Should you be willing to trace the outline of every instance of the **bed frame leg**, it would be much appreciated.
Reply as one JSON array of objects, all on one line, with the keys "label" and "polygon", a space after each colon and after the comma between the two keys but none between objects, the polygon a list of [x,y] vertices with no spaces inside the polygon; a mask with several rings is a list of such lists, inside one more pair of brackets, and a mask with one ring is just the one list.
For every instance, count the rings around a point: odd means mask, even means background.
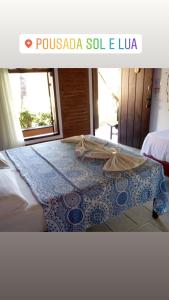
[{"label": "bed frame leg", "polygon": [[[153,210],[155,209],[153,209],[152,213],[152,217],[155,219],[156,219],[160,216]],[[153,208],[154,208],[154,205],[155,199],[154,197],[153,204]]]},{"label": "bed frame leg", "polygon": [[152,212],[152,216],[155,220],[156,219],[159,217],[157,213],[153,210]]}]

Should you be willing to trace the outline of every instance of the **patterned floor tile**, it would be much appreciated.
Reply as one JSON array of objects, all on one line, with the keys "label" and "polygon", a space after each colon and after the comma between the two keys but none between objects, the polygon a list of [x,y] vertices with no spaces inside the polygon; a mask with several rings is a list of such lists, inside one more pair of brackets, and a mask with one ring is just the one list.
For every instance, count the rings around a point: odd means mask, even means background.
[{"label": "patterned floor tile", "polygon": [[99,224],[101,225],[96,225],[91,227],[86,230],[88,232],[111,232],[111,229],[104,224]]},{"label": "patterned floor tile", "polygon": [[152,223],[154,223],[160,230],[164,232],[168,232],[169,230],[169,213],[167,213],[161,216],[157,219],[153,220]]},{"label": "patterned floor tile", "polygon": [[127,212],[124,214],[130,218],[140,226],[143,225],[149,221],[153,220],[152,219],[152,212],[148,209],[147,208],[142,206],[143,207],[135,207],[127,211]]},{"label": "patterned floor tile", "polygon": [[147,223],[142,226],[140,226],[136,228],[133,230],[131,231],[134,232],[160,232],[164,230],[162,230],[152,222],[149,222]]},{"label": "patterned floor tile", "polygon": [[123,214],[123,215],[118,216],[113,218],[106,222],[106,224],[112,231],[119,232],[124,232],[132,230],[133,228],[137,226],[136,223]]}]

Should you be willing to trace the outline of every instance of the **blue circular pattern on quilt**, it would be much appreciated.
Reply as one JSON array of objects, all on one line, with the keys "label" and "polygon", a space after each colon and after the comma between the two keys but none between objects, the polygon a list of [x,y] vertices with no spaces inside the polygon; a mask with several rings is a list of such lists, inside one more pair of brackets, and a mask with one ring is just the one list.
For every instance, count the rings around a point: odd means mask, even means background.
[{"label": "blue circular pattern on quilt", "polygon": [[129,179],[124,177],[120,178],[117,178],[115,181],[116,189],[119,191],[123,191],[127,189],[129,185]]},{"label": "blue circular pattern on quilt", "polygon": [[167,206],[165,194],[163,194],[161,193],[158,198],[158,202],[156,198],[154,204],[154,209],[159,215],[165,212],[167,212]]},{"label": "blue circular pattern on quilt", "polygon": [[99,203],[94,203],[90,205],[86,211],[86,217],[87,223],[91,224],[92,225],[99,224],[107,220],[110,216],[110,209],[106,202],[101,202]]},{"label": "blue circular pattern on quilt", "polygon": [[151,194],[151,193],[150,189],[145,187],[142,191],[140,197],[141,199],[140,200],[144,202],[145,201],[149,199]]},{"label": "blue circular pattern on quilt", "polygon": [[161,180],[160,187],[161,192],[166,192],[166,184],[164,180],[162,182]]},{"label": "blue circular pattern on quilt", "polygon": [[65,231],[64,225],[61,219],[59,218],[57,218],[54,220],[47,218],[49,219],[46,219],[48,230],[50,232],[58,232],[63,231],[61,232]]},{"label": "blue circular pattern on quilt", "polygon": [[127,202],[128,198],[128,196],[127,192],[123,192],[125,191],[121,192],[117,197],[117,200],[116,200],[118,204],[119,205],[123,205]]},{"label": "blue circular pattern on quilt", "polygon": [[96,208],[96,209],[91,212],[90,218],[92,223],[96,224],[100,224],[104,219],[105,214],[104,210],[99,207]]},{"label": "blue circular pattern on quilt", "polygon": [[74,225],[78,224],[82,222],[84,217],[82,210],[78,208],[73,208],[75,209],[70,210],[68,214],[68,219],[70,223]]},{"label": "blue circular pattern on quilt", "polygon": [[160,204],[162,200],[164,205],[165,203],[168,199],[167,200],[168,197],[167,192],[165,193],[159,193],[158,196],[158,200]]},{"label": "blue circular pattern on quilt", "polygon": [[70,208],[72,208],[76,206],[78,206],[81,201],[81,197],[78,193],[74,192],[73,192],[71,193],[70,193],[64,196],[64,201],[66,206]]}]

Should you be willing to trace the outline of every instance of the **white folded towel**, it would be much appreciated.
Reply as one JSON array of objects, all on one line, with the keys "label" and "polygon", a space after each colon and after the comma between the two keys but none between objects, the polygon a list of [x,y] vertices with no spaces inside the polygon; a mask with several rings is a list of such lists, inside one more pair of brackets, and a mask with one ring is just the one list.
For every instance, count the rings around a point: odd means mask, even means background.
[{"label": "white folded towel", "polygon": [[137,167],[142,164],[146,161],[145,157],[130,155],[119,152],[118,150],[112,147],[113,148],[106,147],[105,144],[102,144],[98,142],[90,140],[90,137],[86,137],[82,135],[83,136],[76,136],[72,137],[62,140],[62,142],[71,143],[75,143],[76,145],[75,151],[77,156],[80,157],[84,156],[88,158],[99,159],[107,160],[103,168],[103,170],[108,172],[117,171],[123,171],[132,169]]}]

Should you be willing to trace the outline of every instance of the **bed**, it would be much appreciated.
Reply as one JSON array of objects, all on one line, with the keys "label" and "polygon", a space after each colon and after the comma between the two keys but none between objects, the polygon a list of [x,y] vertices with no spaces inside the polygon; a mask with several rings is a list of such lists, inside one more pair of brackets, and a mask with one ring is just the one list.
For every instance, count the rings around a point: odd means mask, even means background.
[{"label": "bed", "polygon": [[[16,169],[13,163],[8,157],[4,151],[2,151],[3,157],[8,164],[10,168],[0,169],[0,232],[42,232],[47,230],[46,224],[44,218],[43,209],[32,193],[29,187]],[[2,195],[2,186],[3,182],[7,189]]]},{"label": "bed", "polygon": [[[11,149],[5,152],[5,157],[11,168],[9,171],[14,173],[14,176],[22,193],[23,198],[16,209],[13,201],[14,209],[6,213],[7,217],[0,215],[0,231],[44,231],[71,232],[84,231],[88,228],[94,225],[103,223],[114,216],[120,215],[130,208],[139,205],[141,205],[148,201],[153,201],[153,213],[155,217],[166,212],[168,204],[168,195],[162,165],[147,158],[141,166],[129,170],[123,171],[109,172],[103,171],[104,160],[85,158],[79,159],[75,153],[75,145],[72,143],[64,143],[60,141],[53,141],[30,146]],[[90,139],[105,144],[107,148],[116,147],[117,150],[127,154],[132,157],[139,154],[125,150],[122,146],[113,144],[90,136]],[[1,179],[5,170],[1,169]],[[10,208],[10,202],[13,199],[8,199]]]},{"label": "bed", "polygon": [[166,176],[169,176],[169,130],[165,130],[161,131],[157,131],[149,133],[146,137],[143,143],[141,151],[142,154],[159,162],[163,165],[164,168],[164,172]]}]

